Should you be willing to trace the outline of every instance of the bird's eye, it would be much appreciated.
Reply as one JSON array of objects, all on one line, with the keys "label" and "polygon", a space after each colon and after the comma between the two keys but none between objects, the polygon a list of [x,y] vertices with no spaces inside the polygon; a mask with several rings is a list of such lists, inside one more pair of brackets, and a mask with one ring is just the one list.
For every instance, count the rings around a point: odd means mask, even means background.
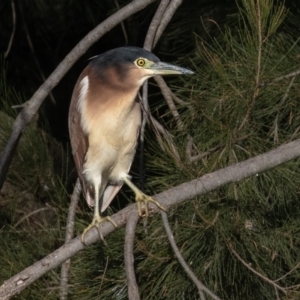
[{"label": "bird's eye", "polygon": [[142,67],[144,66],[146,62],[145,61],[145,60],[140,58],[139,60],[138,58],[136,62],[137,66]]}]

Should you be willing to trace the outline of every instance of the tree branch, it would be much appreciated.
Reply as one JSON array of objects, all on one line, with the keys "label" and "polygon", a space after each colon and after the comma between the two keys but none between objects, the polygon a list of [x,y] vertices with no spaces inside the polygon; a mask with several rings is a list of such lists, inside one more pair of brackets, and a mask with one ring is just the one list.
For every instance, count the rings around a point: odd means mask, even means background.
[{"label": "tree branch", "polygon": [[300,69],[299,69],[295,71],[285,75],[272,79],[265,81],[259,84],[259,87],[264,87],[272,84],[273,83],[280,81],[284,79],[287,79],[292,77],[292,78],[297,76],[300,75]]},{"label": "tree branch", "polygon": [[[74,223],[76,212],[76,210],[80,196],[81,190],[81,186],[79,178],[78,178],[76,182],[76,184],[74,188],[69,207],[66,229],[65,244],[69,243],[71,240],[73,236],[74,232]],[[61,288],[60,293],[60,299],[63,300],[67,299],[68,291],[68,273],[70,266],[71,261],[68,259],[63,263],[61,268],[60,287]]]},{"label": "tree branch", "polygon": [[[31,53],[36,66],[41,78],[42,83],[43,82],[46,81],[46,78],[38,60],[37,55],[36,55],[32,40],[31,39],[28,28],[27,26],[25,17],[23,11],[25,10],[23,10],[21,2],[19,2],[18,5],[19,5],[19,9],[21,16],[26,37]],[[51,93],[50,91],[49,96],[53,104],[56,104],[56,101],[52,92]],[[13,106],[13,108],[17,108],[17,106]]]},{"label": "tree branch", "polygon": [[7,57],[9,54],[11,48],[15,33],[16,27],[16,12],[15,7],[14,0],[11,0],[12,16],[12,30],[8,45],[7,49],[4,54],[4,58],[8,58]]},{"label": "tree branch", "polygon": [[140,298],[138,286],[136,280],[136,278],[134,268],[134,257],[133,253],[134,247],[134,243],[135,231],[137,223],[139,219],[139,217],[137,213],[130,215],[128,220],[127,220],[125,240],[124,247],[124,254],[125,268],[127,281],[128,295],[128,299],[135,300],[139,300]]},{"label": "tree branch", "polygon": [[167,85],[163,78],[160,76],[155,76],[154,78],[159,87],[160,88],[163,95],[174,118],[177,126],[180,131],[184,130],[184,125],[180,117],[179,112],[178,112],[172,97],[172,93],[170,89]]},{"label": "tree branch", "polygon": [[182,0],[172,0],[171,2],[166,9],[159,25],[158,29],[157,29],[153,45],[153,47],[155,47],[159,39],[167,26],[171,20],[177,9],[181,4],[182,2]]},{"label": "tree branch", "polygon": [[142,9],[156,0],[133,0],[133,1],[108,18],[94,29],[79,42],[53,72],[34,94],[31,99],[24,104],[24,107],[15,120],[13,126],[13,130],[6,146],[2,152],[0,160],[0,189],[2,188],[7,172],[19,140],[26,126],[31,122],[45,98],[58,83],[72,66],[89,48],[92,45],[102,36],[118,24],[136,12]]},{"label": "tree branch", "polygon": [[273,285],[276,291],[278,289],[286,295],[287,294],[286,290],[277,284],[272,280],[265,276],[264,276],[258,272],[242,259],[239,255],[233,248],[231,244],[228,244],[228,247],[230,250],[239,261],[247,268],[259,277],[261,278],[272,285]]},{"label": "tree branch", "polygon": [[[270,169],[296,158],[300,157],[300,138],[290,143],[281,146],[275,149],[247,160],[208,174],[188,182],[181,184],[154,196],[166,209],[184,201],[209,192],[227,184],[238,181]],[[25,288],[49,271],[55,268],[90,244],[94,243],[100,239],[98,231],[95,227],[87,232],[85,239],[85,246],[81,242],[81,236],[75,238],[52,253],[14,276],[3,283],[0,287],[0,299],[6,299],[21,292]],[[130,215],[137,214],[136,204],[132,204],[112,216],[113,221],[120,227],[124,226]],[[102,232],[104,237],[117,229],[109,222],[102,224]],[[149,211],[154,214],[159,212],[158,207],[153,204],[149,204]]]},{"label": "tree branch", "polygon": [[[157,9],[155,14],[150,24],[145,40],[144,45],[144,49],[150,51],[155,47],[154,43],[154,39],[156,35],[157,30],[165,12],[170,0],[161,0],[161,2],[158,8]],[[161,35],[157,37],[159,39]]]},{"label": "tree branch", "polygon": [[[141,98],[142,106],[142,110],[143,114],[139,140],[140,140],[140,173],[139,171],[141,189],[144,190],[144,171],[143,173],[144,167],[144,142],[145,128],[148,116],[150,115],[149,109],[148,98],[148,80],[143,84],[142,91],[142,100]],[[144,49],[151,51],[154,46],[154,39],[157,33],[157,30],[165,12],[170,0],[161,0],[159,7],[158,7],[149,27],[145,40],[144,45]],[[158,38],[161,36],[162,32],[161,33]]]},{"label": "tree branch", "polygon": [[190,268],[184,259],[180,252],[180,251],[177,246],[175,240],[168,222],[167,214],[165,212],[161,211],[161,215],[168,239],[177,258],[179,262],[187,274],[194,283],[197,286],[200,297],[201,300],[206,300],[205,296],[203,292],[205,292],[214,300],[221,300],[221,299],[208,289],[197,277]]}]

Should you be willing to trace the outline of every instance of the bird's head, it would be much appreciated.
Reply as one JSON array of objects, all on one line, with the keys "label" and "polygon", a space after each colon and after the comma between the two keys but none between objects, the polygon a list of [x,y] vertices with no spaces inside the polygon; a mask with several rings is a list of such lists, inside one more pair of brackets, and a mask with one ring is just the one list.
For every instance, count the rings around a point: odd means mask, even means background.
[{"label": "bird's head", "polygon": [[162,62],[152,53],[144,49],[136,47],[121,47],[106,52],[98,56],[91,61],[90,65],[95,71],[98,77],[102,82],[109,83],[119,84],[129,86],[133,85],[136,86],[141,86],[145,80],[153,76],[158,75],[185,74],[193,74],[193,72],[185,68],[179,67],[168,63]]}]

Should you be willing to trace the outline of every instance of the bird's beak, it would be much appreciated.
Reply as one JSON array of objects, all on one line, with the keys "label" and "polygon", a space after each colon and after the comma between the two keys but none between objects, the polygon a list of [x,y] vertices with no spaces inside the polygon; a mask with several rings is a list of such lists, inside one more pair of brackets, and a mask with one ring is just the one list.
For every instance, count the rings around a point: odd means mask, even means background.
[{"label": "bird's beak", "polygon": [[157,62],[152,64],[151,64],[148,69],[152,71],[156,75],[179,74],[193,74],[194,72],[188,69],[176,66],[168,63],[161,62]]}]

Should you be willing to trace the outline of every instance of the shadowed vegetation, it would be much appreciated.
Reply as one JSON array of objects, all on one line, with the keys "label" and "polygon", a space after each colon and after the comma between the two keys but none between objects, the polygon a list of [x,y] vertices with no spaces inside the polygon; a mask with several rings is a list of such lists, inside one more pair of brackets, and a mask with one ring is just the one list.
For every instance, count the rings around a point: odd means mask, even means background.
[{"label": "shadowed vegetation", "polygon": [[[177,64],[190,67],[196,72],[193,76],[170,79],[170,88],[183,101],[176,105],[184,127],[179,128],[161,95],[154,95],[152,112],[172,135],[176,153],[163,138],[158,144],[152,126],[148,128],[146,170],[148,192],[155,194],[170,187],[265,152],[299,137],[300,122],[299,79],[297,75],[275,81],[271,80],[296,71],[299,64],[299,11],[294,7],[291,11],[280,2],[238,0],[238,8],[207,27],[205,32],[200,18],[194,21],[193,28],[198,34],[188,38],[185,45],[174,43],[175,37],[186,33],[187,9],[179,10],[159,47],[160,53],[179,53]],[[221,298],[228,300],[252,299],[259,300],[299,298],[300,228],[299,194],[300,178],[300,160],[297,159],[267,172],[218,189],[170,210],[168,216],[177,244],[188,264],[205,285]],[[0,198],[1,214],[1,237],[0,254],[2,258],[0,280],[5,280],[62,245],[64,240],[69,197],[75,179],[68,149],[51,136],[45,116],[41,114],[35,123],[28,127],[20,143]],[[198,291],[175,258],[159,216],[148,218],[146,228],[141,222],[137,228],[135,244],[135,266],[142,299],[199,299]],[[119,229],[106,239],[107,247],[100,243],[91,246],[73,258],[69,272],[69,299],[128,299],[123,255],[124,229]],[[0,130],[0,150],[5,146],[17,110],[10,109],[11,104],[25,102],[6,81],[3,70],[0,81],[1,101]],[[21,293],[16,299],[58,299],[60,270],[56,268]],[[92,213],[82,199],[77,210],[75,229],[78,235],[91,220]],[[92,25],[98,22],[89,5]],[[287,295],[275,287],[275,283],[286,290]],[[182,50],[191,53],[190,57],[182,57]],[[130,197],[126,186],[123,190]]]}]

